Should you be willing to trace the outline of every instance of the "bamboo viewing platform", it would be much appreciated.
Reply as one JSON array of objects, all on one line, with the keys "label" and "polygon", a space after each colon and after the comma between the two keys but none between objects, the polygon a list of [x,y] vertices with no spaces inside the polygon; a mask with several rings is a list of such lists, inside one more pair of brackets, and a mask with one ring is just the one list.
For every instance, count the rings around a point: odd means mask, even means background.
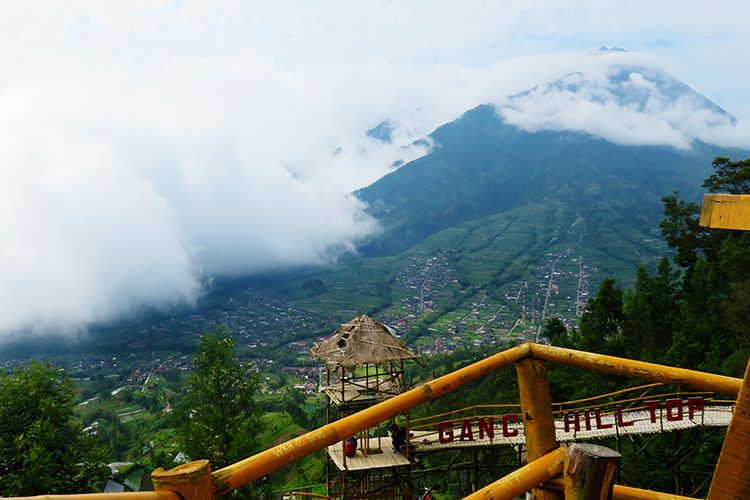
[{"label": "bamboo viewing platform", "polygon": [[340,406],[346,403],[364,403],[368,402],[372,403],[381,401],[397,395],[402,392],[394,378],[386,375],[378,378],[378,380],[360,380],[356,379],[350,380],[346,380],[342,383],[323,386],[321,389],[331,400],[335,404]]},{"label": "bamboo viewing platform", "polygon": [[[707,408],[694,417],[675,421],[660,419],[653,424],[649,410],[623,411],[622,416],[624,421],[634,425],[620,426],[614,413],[601,416],[601,423],[608,428],[597,429],[593,424],[587,431],[585,424],[581,424],[581,430],[576,430],[570,425],[567,431],[563,419],[555,419],[555,432],[557,441],[563,443],[583,440],[607,438],[619,436],[651,434],[703,427],[727,427],[731,421],[733,405],[717,405]],[[526,439],[522,422],[507,425],[514,435],[506,437],[498,423],[494,427],[494,435],[491,439],[485,434],[481,439],[477,422],[472,424],[471,434],[473,439],[460,439],[459,435],[460,429],[454,429],[455,439],[449,442],[440,442],[438,430],[416,430],[411,432],[411,447],[415,453],[457,448],[496,446],[516,446],[525,444]]]}]

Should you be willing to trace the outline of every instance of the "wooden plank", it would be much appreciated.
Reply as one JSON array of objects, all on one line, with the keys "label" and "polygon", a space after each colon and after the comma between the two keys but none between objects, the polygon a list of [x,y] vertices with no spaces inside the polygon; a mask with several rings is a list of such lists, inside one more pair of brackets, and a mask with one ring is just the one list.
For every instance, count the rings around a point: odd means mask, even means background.
[{"label": "wooden plank", "polygon": [[750,449],[750,363],[749,361],[745,374],[742,386],[739,393],[732,419],[730,423],[709,491],[708,500],[750,498]]},{"label": "wooden plank", "polygon": [[370,402],[375,401],[385,400],[400,394],[399,390],[391,381],[383,380],[379,384],[368,387],[362,385],[347,382],[343,384],[335,384],[323,387],[322,390],[338,406],[348,403]]},{"label": "wooden plank", "polygon": [[[371,452],[366,456],[358,448],[357,453],[354,457],[346,457],[346,461],[344,465],[344,460],[342,446],[338,443],[328,447],[326,451],[339,470],[346,470],[351,471],[406,466],[410,465],[410,461],[405,454],[393,451],[392,442],[390,437],[381,437],[382,453],[375,453]],[[377,447],[377,438],[369,438],[369,444],[371,451]]]},{"label": "wooden plank", "polygon": [[725,229],[750,231],[750,195],[716,194],[705,194],[701,211],[700,222],[701,226],[717,229]]}]

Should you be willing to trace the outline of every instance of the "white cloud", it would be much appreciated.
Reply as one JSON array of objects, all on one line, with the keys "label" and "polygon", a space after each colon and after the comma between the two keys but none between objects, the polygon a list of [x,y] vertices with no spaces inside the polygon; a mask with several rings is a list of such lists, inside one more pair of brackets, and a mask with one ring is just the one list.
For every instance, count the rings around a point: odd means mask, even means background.
[{"label": "white cloud", "polygon": [[[93,68],[60,55],[16,66],[15,78],[0,87],[0,296],[0,333],[25,331],[75,331],[86,325],[138,312],[145,307],[163,308],[192,302],[201,290],[200,282],[208,276],[245,274],[293,265],[323,263],[354,249],[355,242],[378,228],[364,212],[364,205],[349,193],[387,173],[396,159],[408,161],[425,153],[424,147],[408,145],[477,102],[478,94],[488,91],[489,83],[472,83],[472,72],[463,68],[437,67],[425,72],[381,62],[324,66],[291,70],[257,56],[249,50],[216,57],[180,57],[159,68],[137,68],[115,65]],[[388,117],[397,124],[392,145],[366,137],[365,131]],[[445,87],[467,89],[444,98]]]},{"label": "white cloud", "polygon": [[750,130],[744,122],[738,124],[733,117],[684,85],[673,79],[657,64],[640,54],[626,53],[606,53],[580,60],[578,69],[555,80],[538,86],[527,92],[500,100],[497,104],[498,113],[509,123],[529,131],[548,130],[572,130],[584,132],[617,143],[629,145],[665,145],[688,150],[696,140],[727,147],[750,148]]},{"label": "white cloud", "polygon": [[[646,38],[640,48],[648,49],[664,35],[675,41],[688,32],[709,43],[715,32],[696,20],[706,14],[677,19],[675,30],[664,29],[674,16],[671,8],[651,7],[647,25],[631,13],[639,9],[559,7],[549,2],[475,3],[456,2],[359,4],[327,1],[316,3],[133,2],[118,4],[78,0],[73,2],[27,2],[5,5],[0,29],[0,336],[24,330],[68,331],[151,307],[165,308],[194,301],[206,276],[235,275],[284,266],[329,261],[378,228],[349,193],[387,173],[393,160],[416,158],[425,150],[400,148],[480,103],[489,102],[584,68],[593,105],[571,92],[529,99],[518,119],[530,127],[572,126],[624,142],[659,140],[682,146],[693,136],[716,142],[744,140],[740,129],[707,133],[700,114],[687,112],[690,102],[667,108],[654,97],[645,116],[608,98],[604,65],[591,63],[592,57],[564,53],[609,42],[628,44]],[[392,145],[367,138],[363,132],[386,118],[398,124]],[[696,60],[670,49],[673,60],[690,62],[677,68],[690,75],[691,64],[710,68],[711,56]],[[626,81],[633,91],[649,91],[649,77],[636,72]],[[637,54],[628,56],[648,66],[664,62]],[[741,24],[745,16],[728,15],[729,22]],[[740,70],[735,76],[740,89],[746,77]],[[728,12],[734,8],[714,4],[710,8]],[[653,119],[659,112],[668,118],[657,123]],[[737,29],[738,45],[747,36]],[[554,53],[550,56],[527,56],[539,52]]]},{"label": "white cloud", "polygon": [[0,309],[0,331],[71,329],[96,321],[107,320],[145,307],[165,307],[194,300],[202,276],[250,273],[276,267],[328,261],[377,228],[350,191],[383,174],[395,158],[420,154],[365,138],[363,117],[342,108],[353,103],[345,98],[338,104],[304,78],[245,55],[216,59],[179,60],[158,73],[100,72],[69,65],[64,75],[54,73],[5,86],[0,92]]}]

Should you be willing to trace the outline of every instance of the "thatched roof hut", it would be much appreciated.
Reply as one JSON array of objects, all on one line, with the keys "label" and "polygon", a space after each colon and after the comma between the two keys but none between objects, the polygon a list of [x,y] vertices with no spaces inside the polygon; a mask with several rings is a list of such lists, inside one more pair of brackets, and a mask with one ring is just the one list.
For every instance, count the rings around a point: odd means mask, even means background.
[{"label": "thatched roof hut", "polygon": [[373,320],[366,315],[362,315],[340,326],[332,335],[313,347],[310,351],[310,356],[318,359],[328,364],[350,368],[367,364],[379,365],[391,361],[417,358],[415,354],[395,337],[391,329],[383,323]]}]

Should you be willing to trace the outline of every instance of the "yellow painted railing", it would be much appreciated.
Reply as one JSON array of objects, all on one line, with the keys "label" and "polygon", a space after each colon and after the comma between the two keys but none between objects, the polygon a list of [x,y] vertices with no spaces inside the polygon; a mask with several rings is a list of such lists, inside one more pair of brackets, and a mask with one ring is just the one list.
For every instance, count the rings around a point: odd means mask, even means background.
[{"label": "yellow painted railing", "polygon": [[[50,495],[35,498],[70,500],[108,499],[139,500],[175,500],[180,497],[201,500],[223,495],[282,468],[292,462],[383,422],[424,403],[451,392],[501,368],[515,365],[518,373],[523,414],[536,416],[533,422],[525,420],[529,465],[514,472],[512,477],[523,481],[523,488],[529,484],[530,470],[537,471],[542,465],[535,463],[537,459],[551,460],[556,464],[560,452],[550,458],[543,458],[557,448],[554,436],[554,428],[550,431],[553,411],[543,361],[658,383],[680,385],[688,388],[718,393],[736,398],[743,383],[741,379],[627,359],[537,344],[525,343],[496,354],[436,379],[354,414],[314,430],[227,467],[211,472],[207,461],[199,461],[167,471],[160,469],[153,473],[156,492],[76,495]],[[545,469],[551,478],[558,474],[556,466]],[[657,498],[652,496],[622,496],[620,498]],[[644,490],[628,489],[632,495]]]},{"label": "yellow painted railing", "polygon": [[27,497],[7,497],[10,498],[22,498],[28,500],[53,500],[57,499],[72,500],[97,500],[101,499],[112,500],[181,500],[181,496],[175,492],[166,490],[158,491],[129,492],[119,493],[99,493],[77,494],[55,495],[42,495]]}]

